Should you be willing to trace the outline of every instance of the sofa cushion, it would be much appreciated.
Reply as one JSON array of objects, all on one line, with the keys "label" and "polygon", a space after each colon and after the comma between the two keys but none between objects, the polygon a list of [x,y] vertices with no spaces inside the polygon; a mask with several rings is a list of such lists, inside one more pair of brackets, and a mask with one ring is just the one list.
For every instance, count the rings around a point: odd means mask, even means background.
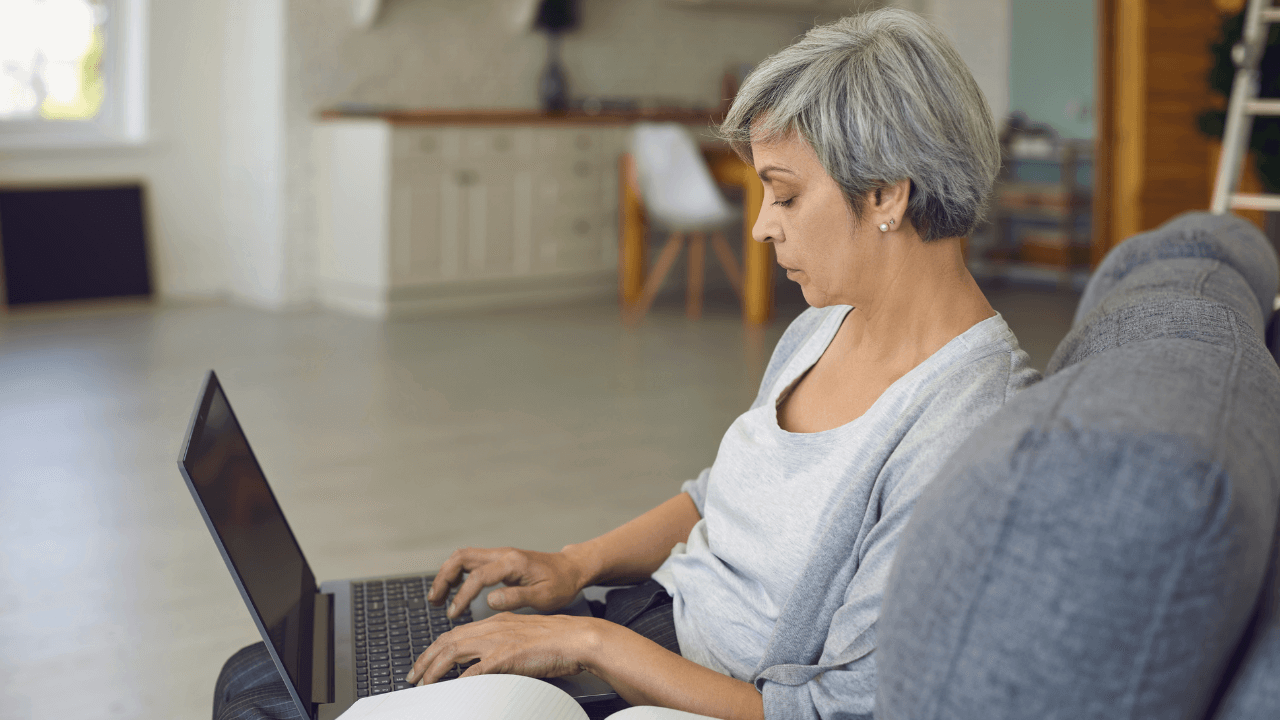
[{"label": "sofa cushion", "polygon": [[1262,628],[1258,607],[1273,551],[1280,491],[1280,370],[1262,344],[1263,303],[1275,294],[1276,257],[1260,233],[1231,218],[1192,215],[1125,242],[1110,254],[1087,288],[1074,329],[1052,358],[1047,379],[1023,391],[970,437],[919,501],[901,540],[879,622],[877,718],[1202,718],[1229,703],[1223,678],[1248,666],[1246,632]]},{"label": "sofa cushion", "polygon": [[1159,266],[1161,260],[1200,259],[1215,260],[1239,274],[1256,301],[1251,303],[1241,295],[1232,300],[1237,309],[1253,318],[1252,311],[1256,306],[1265,318],[1272,309],[1280,274],[1274,249],[1252,224],[1234,215],[1216,215],[1200,212],[1182,214],[1158,229],[1133,236],[1111,250],[1092,275],[1078,306],[1073,325],[1079,327],[1086,324],[1086,316],[1096,310],[1104,298],[1114,301],[1118,296],[1113,293],[1115,286],[1136,270],[1154,265]]}]

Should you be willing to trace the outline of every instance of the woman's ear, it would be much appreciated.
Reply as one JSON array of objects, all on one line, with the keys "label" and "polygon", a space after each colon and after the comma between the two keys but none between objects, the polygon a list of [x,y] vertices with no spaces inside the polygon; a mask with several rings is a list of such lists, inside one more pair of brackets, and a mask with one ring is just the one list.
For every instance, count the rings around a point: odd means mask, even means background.
[{"label": "woman's ear", "polygon": [[905,214],[909,199],[911,184],[910,179],[904,179],[896,182],[887,184],[868,193],[868,218],[882,233],[901,229],[906,225]]},{"label": "woman's ear", "polygon": [[900,222],[905,213],[909,199],[911,184],[910,179],[903,179],[878,189],[874,193],[874,202],[872,209],[878,216],[882,215],[887,219],[892,218]]}]

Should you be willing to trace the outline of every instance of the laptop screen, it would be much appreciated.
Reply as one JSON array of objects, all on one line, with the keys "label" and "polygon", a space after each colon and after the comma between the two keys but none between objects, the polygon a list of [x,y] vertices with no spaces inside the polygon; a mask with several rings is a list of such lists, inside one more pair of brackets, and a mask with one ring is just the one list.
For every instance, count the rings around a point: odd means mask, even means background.
[{"label": "laptop screen", "polygon": [[251,605],[300,695],[310,687],[312,625],[316,582],[216,378],[211,371],[181,462],[188,480],[219,543],[225,560],[238,578],[247,602]]}]

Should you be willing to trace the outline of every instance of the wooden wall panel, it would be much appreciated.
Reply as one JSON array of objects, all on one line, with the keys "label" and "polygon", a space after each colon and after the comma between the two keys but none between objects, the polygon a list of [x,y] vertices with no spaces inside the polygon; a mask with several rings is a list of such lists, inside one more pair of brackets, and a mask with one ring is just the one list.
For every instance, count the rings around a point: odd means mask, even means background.
[{"label": "wooden wall panel", "polygon": [[[1140,230],[1150,229],[1187,210],[1207,208],[1209,199],[1203,192],[1209,179],[1208,155],[1209,141],[1197,128],[1197,115],[1212,104],[1206,76],[1212,63],[1209,46],[1217,36],[1221,20],[1212,0],[1144,0],[1147,4],[1145,36],[1147,53],[1145,136],[1146,177],[1140,196],[1142,207]],[[1170,181],[1172,177],[1183,178],[1177,182]]]},{"label": "wooden wall panel", "polygon": [[1097,168],[1095,196],[1094,262],[1098,262],[1108,249],[1125,238],[1158,225],[1184,211],[1207,208],[1212,180],[1211,141],[1197,129],[1197,116],[1214,103],[1205,78],[1212,61],[1208,46],[1216,37],[1222,20],[1214,0],[1098,0],[1099,28],[1099,96]]},{"label": "wooden wall panel", "polygon": [[1094,267],[1100,262],[1107,249],[1114,244],[1112,238],[1115,227],[1113,204],[1115,192],[1116,141],[1115,126],[1116,66],[1116,22],[1119,0],[1096,0],[1095,16],[1097,40],[1095,64],[1097,69],[1095,96],[1096,116],[1095,139],[1093,217],[1091,260]]}]

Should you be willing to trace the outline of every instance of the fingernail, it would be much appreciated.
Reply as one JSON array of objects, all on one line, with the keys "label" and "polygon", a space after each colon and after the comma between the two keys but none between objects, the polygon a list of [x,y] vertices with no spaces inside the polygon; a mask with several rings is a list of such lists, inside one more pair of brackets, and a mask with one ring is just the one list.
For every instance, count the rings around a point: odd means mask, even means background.
[{"label": "fingernail", "polygon": [[413,673],[411,670],[406,676],[404,681],[410,683],[414,682]]},{"label": "fingernail", "polygon": [[451,602],[448,607],[447,612],[447,613],[451,615],[454,614],[456,607],[455,608],[455,603]]},{"label": "fingernail", "polygon": [[489,603],[490,607],[495,609],[503,603],[504,597],[503,593],[500,591],[495,591],[489,595]]}]

